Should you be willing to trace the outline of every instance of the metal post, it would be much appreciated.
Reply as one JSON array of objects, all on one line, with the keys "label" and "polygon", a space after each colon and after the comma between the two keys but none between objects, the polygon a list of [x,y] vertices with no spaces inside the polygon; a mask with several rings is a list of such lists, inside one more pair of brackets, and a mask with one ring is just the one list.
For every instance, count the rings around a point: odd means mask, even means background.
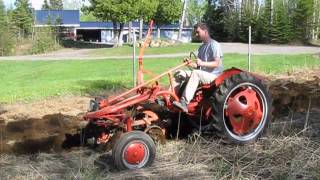
[{"label": "metal post", "polygon": [[182,15],[180,21],[179,29],[178,34],[177,40],[179,41],[181,38],[183,28],[183,24],[185,17],[187,6],[187,1],[189,0],[184,0],[184,3]]},{"label": "metal post", "polygon": [[[136,55],[136,39],[135,32],[135,28],[132,28],[133,34],[133,87],[137,86],[136,85],[136,70],[135,66],[137,65],[135,65],[136,59],[135,60]],[[130,31],[129,33],[131,33]]]},{"label": "metal post", "polygon": [[251,26],[249,26],[249,36],[248,51],[248,71],[251,72]]}]

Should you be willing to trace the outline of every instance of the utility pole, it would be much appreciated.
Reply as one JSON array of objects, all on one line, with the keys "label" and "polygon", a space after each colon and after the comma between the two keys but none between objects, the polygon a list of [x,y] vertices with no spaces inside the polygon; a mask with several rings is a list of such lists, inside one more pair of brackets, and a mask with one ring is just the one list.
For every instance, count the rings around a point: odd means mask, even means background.
[{"label": "utility pole", "polygon": [[139,41],[143,40],[142,39],[143,31],[143,18],[140,18],[139,23]]},{"label": "utility pole", "polygon": [[249,27],[249,35],[248,50],[248,71],[251,72],[251,24]]},{"label": "utility pole", "polygon": [[[270,16],[269,29],[270,33],[269,31],[270,34],[272,32],[273,20],[273,0],[271,0],[270,3]],[[271,37],[269,37],[269,41],[271,42]]]},{"label": "utility pole", "polygon": [[[133,40],[133,87],[135,87],[137,83],[136,82],[136,76],[137,78],[136,71],[136,64],[135,66],[136,62],[136,57],[135,59],[136,55],[136,41],[135,28],[133,28],[133,35],[132,33],[133,37],[132,36]],[[131,33],[130,31],[129,34]]]},{"label": "utility pole", "polygon": [[314,2],[313,13],[313,18],[312,25],[313,23],[312,30],[312,40],[313,40],[317,39],[315,38],[316,34],[315,35],[316,31],[315,32],[316,24],[316,13],[317,1]]},{"label": "utility pole", "polygon": [[129,21],[128,26],[128,38],[127,42],[129,43],[132,42],[131,32],[132,30],[132,21]]},{"label": "utility pole", "polygon": [[271,0],[270,14],[270,22],[271,26],[273,23],[273,3],[274,5],[273,0]]},{"label": "utility pole", "polygon": [[183,10],[180,22],[179,33],[178,31],[178,36],[177,40],[180,40],[181,38],[183,26],[184,21],[185,17],[185,15],[187,7],[187,1],[189,0],[184,0],[184,3]]}]

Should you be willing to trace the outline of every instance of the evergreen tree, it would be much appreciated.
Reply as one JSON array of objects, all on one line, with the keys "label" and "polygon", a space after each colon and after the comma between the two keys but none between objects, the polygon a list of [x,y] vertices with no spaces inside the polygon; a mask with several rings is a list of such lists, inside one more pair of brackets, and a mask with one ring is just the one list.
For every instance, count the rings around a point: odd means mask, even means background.
[{"label": "evergreen tree", "polygon": [[0,30],[5,28],[7,23],[5,22],[7,22],[6,17],[5,7],[3,1],[4,0],[0,0]]},{"label": "evergreen tree", "polygon": [[252,35],[253,41],[253,42],[258,43],[266,43],[271,42],[270,32],[272,31],[271,14],[271,0],[265,0],[263,7],[262,7],[260,16],[256,17],[256,24],[254,28],[252,29],[253,31]]},{"label": "evergreen tree", "polygon": [[207,10],[204,16],[203,15],[203,20],[208,26],[210,30],[210,33],[211,37],[219,41],[225,41],[228,36],[228,32],[226,32],[225,27],[224,16],[224,12],[222,7],[217,5],[217,0],[211,0],[209,3]]},{"label": "evergreen tree", "polygon": [[62,0],[49,0],[50,2],[50,9],[55,10],[62,10],[63,8],[63,4]]},{"label": "evergreen tree", "polygon": [[0,56],[9,55],[13,52],[14,44],[14,38],[9,28],[8,20],[7,19],[7,15],[3,1],[4,0],[0,0]]},{"label": "evergreen tree", "polygon": [[31,30],[33,23],[33,17],[30,2],[29,4],[29,0],[16,0],[15,3],[15,7],[16,7],[12,12],[12,16],[11,16],[14,26],[16,27],[19,34],[19,37],[26,37],[31,34]]},{"label": "evergreen tree", "polygon": [[261,16],[258,17],[256,26],[254,30],[255,31],[254,36],[254,42],[257,43],[265,43],[270,41],[269,37],[270,27],[270,17],[268,12],[264,11]]},{"label": "evergreen tree", "polygon": [[295,38],[298,40],[305,42],[311,39],[311,34],[310,32],[312,28],[312,22],[313,4],[313,0],[297,0],[296,9],[295,7],[293,18],[293,24],[295,31]]},{"label": "evergreen tree", "polygon": [[[249,26],[251,26],[251,29],[255,29],[255,23],[256,23],[254,18],[253,18],[251,13],[250,10],[246,9],[243,8],[241,12],[241,18],[239,30],[239,37],[240,41],[244,42],[248,42],[249,36]],[[255,34],[255,32],[254,30],[252,34]]]},{"label": "evergreen tree", "polygon": [[287,43],[292,40],[292,35],[293,29],[292,31],[292,26],[289,15],[288,6],[287,4],[277,1],[279,2],[276,2],[272,27],[270,35],[271,39],[271,42],[280,43]]},{"label": "evergreen tree", "polygon": [[44,0],[44,2],[42,6],[42,10],[49,10],[50,8],[49,4],[47,0]]},{"label": "evergreen tree", "polygon": [[225,41],[238,41],[239,39],[239,27],[240,29],[239,22],[239,16],[237,12],[231,11],[229,12],[224,12],[224,16],[223,18],[225,33],[227,34],[227,38],[226,36]]}]

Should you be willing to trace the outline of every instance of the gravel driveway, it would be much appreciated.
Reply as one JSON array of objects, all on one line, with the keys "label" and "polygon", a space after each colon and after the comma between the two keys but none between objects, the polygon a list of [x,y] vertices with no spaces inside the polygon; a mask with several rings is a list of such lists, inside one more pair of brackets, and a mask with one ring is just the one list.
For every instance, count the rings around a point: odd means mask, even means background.
[{"label": "gravel driveway", "polygon": [[[108,59],[125,59],[132,58],[132,56],[110,56],[106,57],[102,56],[92,56],[90,52],[95,50],[93,49],[63,49],[57,51],[45,54],[32,55],[20,56],[14,56],[0,57],[0,60],[75,60]],[[301,46],[279,45],[271,45],[253,44],[251,48],[252,50],[252,54],[262,55],[269,54],[320,54],[320,47],[308,46]],[[224,53],[231,53],[248,54],[248,45],[243,43],[221,43],[222,47]],[[189,55],[189,51],[185,53],[170,54],[152,55],[145,55],[144,58],[156,58],[163,57],[161,58],[176,57],[184,57]]]}]

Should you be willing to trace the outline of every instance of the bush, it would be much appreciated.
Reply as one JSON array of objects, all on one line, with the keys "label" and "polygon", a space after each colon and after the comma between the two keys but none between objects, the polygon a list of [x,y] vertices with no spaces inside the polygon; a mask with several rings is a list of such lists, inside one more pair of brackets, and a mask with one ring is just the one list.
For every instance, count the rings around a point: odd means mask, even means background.
[{"label": "bush", "polygon": [[53,29],[49,27],[43,27],[36,30],[34,35],[33,38],[33,43],[32,47],[30,51],[31,54],[35,54],[44,53],[56,50],[60,48],[59,41],[58,43],[57,37],[55,33],[54,29]]},{"label": "bush", "polygon": [[15,43],[13,35],[8,31],[4,30],[3,30],[1,31],[0,32],[0,56],[10,55],[14,53]]}]

